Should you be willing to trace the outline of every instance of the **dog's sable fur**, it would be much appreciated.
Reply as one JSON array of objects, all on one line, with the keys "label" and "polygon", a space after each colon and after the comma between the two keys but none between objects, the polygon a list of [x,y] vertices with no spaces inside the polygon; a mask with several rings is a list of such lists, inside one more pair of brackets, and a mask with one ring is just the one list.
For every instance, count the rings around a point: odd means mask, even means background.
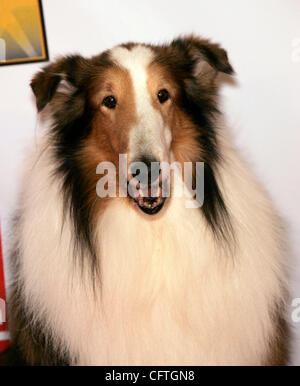
[{"label": "dog's sable fur", "polygon": [[[40,117],[48,124],[28,162],[15,229],[15,243],[10,262],[16,279],[9,300],[9,322],[11,333],[11,346],[0,358],[0,364],[18,365],[285,365],[288,358],[288,328],[284,317],[287,295],[285,238],[278,218],[267,195],[251,175],[238,155],[222,126],[217,106],[217,76],[219,72],[234,74],[226,53],[218,44],[193,36],[186,36],[162,46],[128,43],[89,59],[77,55],[61,58],[43,68],[33,79],[31,83]],[[160,214],[147,217],[125,197],[99,199],[96,194],[96,165],[103,160],[117,164],[118,155],[125,153],[136,159],[150,154],[141,154],[146,148],[157,161],[205,162],[205,193],[203,206],[198,209],[186,209],[181,199],[170,196]],[[108,94],[117,97],[117,107],[110,111],[101,103]],[[156,98],[159,89],[167,89],[171,99],[161,105]]]}]

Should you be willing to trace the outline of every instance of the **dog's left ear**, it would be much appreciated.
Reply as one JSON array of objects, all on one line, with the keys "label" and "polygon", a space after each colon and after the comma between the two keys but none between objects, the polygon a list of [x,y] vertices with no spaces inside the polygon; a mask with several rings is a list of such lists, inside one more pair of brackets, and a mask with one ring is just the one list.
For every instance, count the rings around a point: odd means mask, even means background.
[{"label": "dog's left ear", "polygon": [[227,52],[218,44],[212,43],[208,40],[191,35],[183,38],[176,39],[172,44],[184,51],[185,55],[192,61],[192,71],[194,76],[202,83],[212,83],[215,79],[218,72],[221,72],[232,75],[234,71],[228,59]]}]

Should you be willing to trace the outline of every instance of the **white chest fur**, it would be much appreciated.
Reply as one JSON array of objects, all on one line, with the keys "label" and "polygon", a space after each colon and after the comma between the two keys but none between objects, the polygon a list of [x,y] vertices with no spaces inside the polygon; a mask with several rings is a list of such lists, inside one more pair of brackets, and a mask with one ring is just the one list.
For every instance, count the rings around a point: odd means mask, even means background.
[{"label": "white chest fur", "polygon": [[281,284],[283,280],[280,244],[280,235],[274,223],[274,217],[267,199],[243,168],[231,168],[232,173],[224,172],[222,183],[236,229],[237,248],[233,259],[225,254],[223,248],[215,243],[198,209],[186,209],[181,199],[172,199],[164,215],[149,221],[127,205],[115,199],[100,218],[98,226],[99,257],[101,261],[101,287],[95,297],[89,275],[74,266],[72,229],[67,219],[62,233],[62,201],[59,190],[59,181],[54,182],[49,179],[53,163],[47,151],[34,158],[34,166],[27,181],[23,201],[20,245],[23,252],[20,274],[24,284],[24,293],[28,304],[43,321],[57,342],[68,351],[76,364],[133,365],[259,364],[263,362],[274,330],[271,313],[274,302],[279,300],[282,294]]}]

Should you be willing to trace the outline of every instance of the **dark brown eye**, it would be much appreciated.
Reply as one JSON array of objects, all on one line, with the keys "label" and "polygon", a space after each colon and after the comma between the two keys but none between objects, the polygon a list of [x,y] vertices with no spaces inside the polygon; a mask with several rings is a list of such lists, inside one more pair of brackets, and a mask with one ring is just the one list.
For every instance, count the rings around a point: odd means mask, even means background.
[{"label": "dark brown eye", "polygon": [[160,89],[157,95],[157,96],[160,103],[165,103],[170,97],[168,90],[164,89]]},{"label": "dark brown eye", "polygon": [[113,95],[108,95],[110,96],[107,96],[103,99],[102,104],[103,105],[108,108],[110,109],[114,109],[115,108],[117,104],[117,100],[116,99]]}]

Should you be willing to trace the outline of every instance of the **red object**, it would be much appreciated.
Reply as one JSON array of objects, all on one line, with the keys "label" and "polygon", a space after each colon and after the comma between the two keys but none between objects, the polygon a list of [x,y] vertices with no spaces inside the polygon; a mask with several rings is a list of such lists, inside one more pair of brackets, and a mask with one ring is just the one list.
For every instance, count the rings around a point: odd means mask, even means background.
[{"label": "red object", "polygon": [[[0,298],[5,301],[6,301],[5,286],[4,274],[3,257],[2,251],[1,232],[1,228],[0,231]],[[5,323],[0,324],[0,352],[1,352],[9,346],[8,333],[8,327],[7,322],[3,322]]]},{"label": "red object", "polygon": [[9,347],[9,340],[5,340],[1,341],[0,339],[0,353],[5,350],[5,349]]}]

